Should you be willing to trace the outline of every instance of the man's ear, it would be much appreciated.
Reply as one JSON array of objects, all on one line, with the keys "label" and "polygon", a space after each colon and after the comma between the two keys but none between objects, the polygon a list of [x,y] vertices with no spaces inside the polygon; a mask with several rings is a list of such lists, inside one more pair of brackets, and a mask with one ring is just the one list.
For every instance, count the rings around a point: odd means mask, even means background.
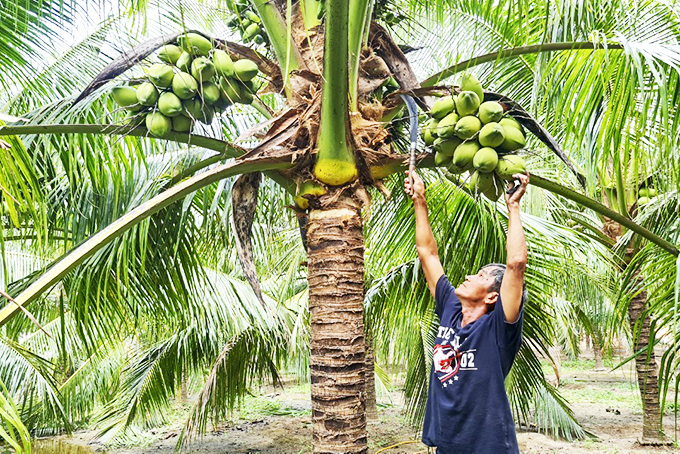
[{"label": "man's ear", "polygon": [[494,304],[496,303],[498,299],[499,293],[494,291],[487,294],[485,298],[484,303],[489,305]]}]

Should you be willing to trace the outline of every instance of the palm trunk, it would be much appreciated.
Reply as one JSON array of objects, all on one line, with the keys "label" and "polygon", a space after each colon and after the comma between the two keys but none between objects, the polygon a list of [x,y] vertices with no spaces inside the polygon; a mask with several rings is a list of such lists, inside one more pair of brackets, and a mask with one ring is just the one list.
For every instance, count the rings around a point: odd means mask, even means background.
[{"label": "palm trunk", "polygon": [[373,338],[369,329],[366,329],[366,368],[365,385],[366,407],[366,417],[367,421],[373,421],[377,420],[377,405],[375,385],[375,370],[374,359]]},{"label": "palm trunk", "polygon": [[362,224],[359,204],[347,196],[341,196],[332,206],[310,212],[307,232],[309,296],[311,319],[311,376],[313,439],[313,452],[318,454],[325,453],[367,453],[367,441],[364,394],[365,354],[363,319],[364,273]]},{"label": "palm trunk", "polygon": [[[644,351],[636,359],[636,369],[643,407],[643,441],[657,442],[663,439],[661,428],[661,416],[659,402],[659,392],[657,368],[653,348],[647,354],[647,350],[650,340],[650,317],[644,313],[647,305],[647,293],[643,291],[632,299],[628,308],[630,326],[635,340],[634,345],[634,351]],[[637,323],[642,323],[639,332],[639,336],[635,336]],[[639,284],[642,279],[638,276]]]},{"label": "palm trunk", "polygon": [[597,335],[592,338],[592,343],[593,353],[595,361],[595,371],[605,370],[603,359],[603,350],[602,343]]}]

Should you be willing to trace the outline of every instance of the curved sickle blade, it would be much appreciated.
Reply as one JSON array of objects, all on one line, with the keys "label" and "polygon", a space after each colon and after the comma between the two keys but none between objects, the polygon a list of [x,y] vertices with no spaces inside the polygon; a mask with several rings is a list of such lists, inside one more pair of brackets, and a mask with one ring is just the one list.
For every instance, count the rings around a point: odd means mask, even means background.
[{"label": "curved sickle blade", "polygon": [[258,171],[253,173],[243,174],[238,177],[232,188],[232,216],[233,225],[236,235],[236,243],[239,260],[243,269],[244,273],[260,302],[264,305],[264,302],[254,262],[254,258],[251,237],[252,226],[257,205],[257,199],[259,186],[261,179],[261,175]]}]

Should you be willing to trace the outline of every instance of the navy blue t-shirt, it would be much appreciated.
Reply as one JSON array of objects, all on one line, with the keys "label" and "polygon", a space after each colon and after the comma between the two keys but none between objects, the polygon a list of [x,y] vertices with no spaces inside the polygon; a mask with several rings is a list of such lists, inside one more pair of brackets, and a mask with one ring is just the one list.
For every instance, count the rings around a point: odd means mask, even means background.
[{"label": "navy blue t-shirt", "polygon": [[441,321],[436,340],[423,430],[422,441],[429,446],[436,446],[441,453],[471,454],[515,453],[519,451],[511,412],[504,385],[504,380],[510,370],[521,343],[523,309],[516,323],[506,323],[500,296],[493,311],[461,328],[463,314],[461,304],[446,276],[442,276],[437,283],[435,294],[436,312]]}]

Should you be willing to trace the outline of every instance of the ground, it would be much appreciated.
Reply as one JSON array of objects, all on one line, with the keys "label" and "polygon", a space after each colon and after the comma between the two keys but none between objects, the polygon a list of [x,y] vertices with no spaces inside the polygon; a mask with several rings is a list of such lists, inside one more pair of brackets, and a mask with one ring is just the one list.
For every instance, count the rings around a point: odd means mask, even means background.
[{"label": "ground", "polygon": [[[637,389],[630,369],[595,371],[593,361],[563,362],[561,392],[570,403],[577,418],[586,430],[596,437],[580,441],[556,440],[546,435],[525,431],[518,431],[518,440],[522,453],[531,454],[565,453],[654,453],[675,451],[672,447],[658,447],[640,446],[637,441],[641,435],[642,417]],[[283,389],[263,388],[262,394],[247,398],[241,411],[229,422],[218,427],[194,443],[192,452],[198,454],[296,454],[311,453],[311,429],[309,391],[308,385],[287,384]],[[68,439],[61,437],[36,442],[35,454],[84,454],[91,453],[126,454],[169,453],[173,452],[181,424],[181,417],[185,409],[177,408],[174,422],[160,429],[146,432],[126,442],[127,446],[103,445],[93,440],[94,431],[78,433]],[[417,430],[409,426],[403,413],[399,387],[394,385],[390,391],[379,396],[379,419],[369,424],[371,454],[426,453],[428,448],[418,441]],[[674,417],[671,412],[665,416],[665,431],[674,439]],[[546,374],[552,370],[546,365]]]}]

